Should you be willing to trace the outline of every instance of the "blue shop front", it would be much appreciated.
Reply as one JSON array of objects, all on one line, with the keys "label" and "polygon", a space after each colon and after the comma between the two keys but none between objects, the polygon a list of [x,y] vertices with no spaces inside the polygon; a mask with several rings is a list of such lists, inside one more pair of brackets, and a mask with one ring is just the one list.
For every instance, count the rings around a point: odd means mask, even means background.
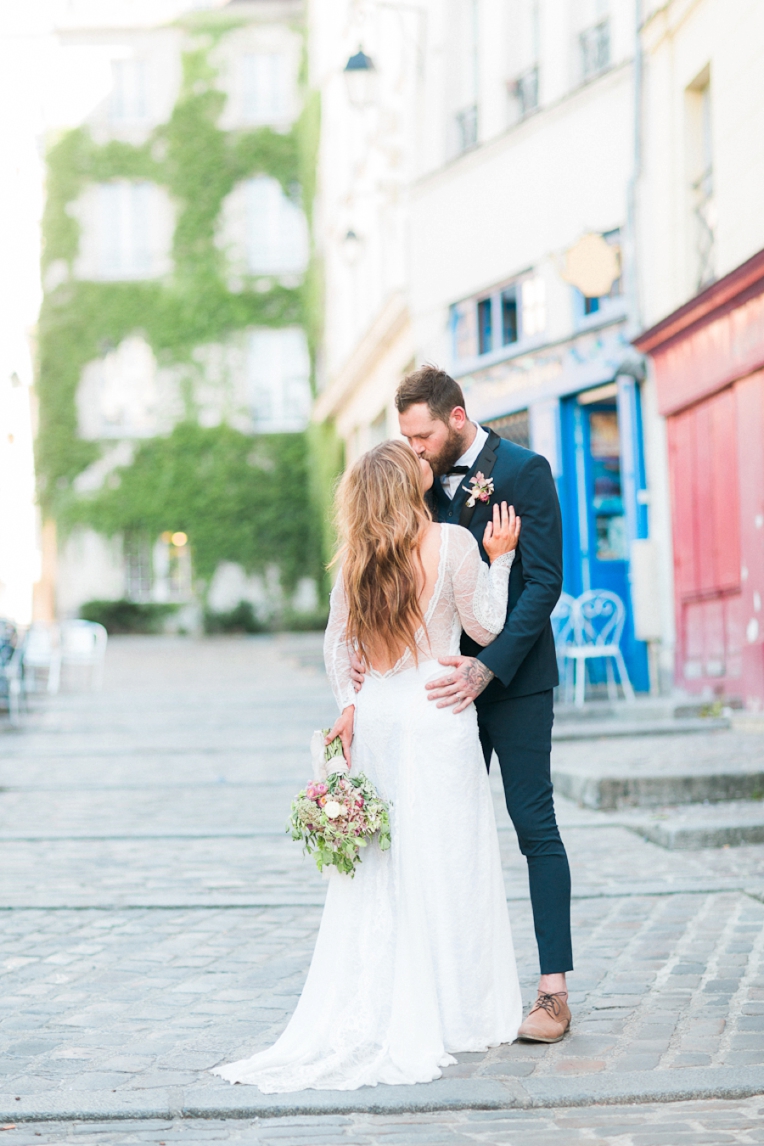
[{"label": "blue shop front", "polygon": [[[483,424],[490,424],[499,434],[543,454],[549,461],[558,486],[564,528],[564,591],[575,598],[588,589],[605,589],[616,593],[625,604],[626,618],[620,645],[633,688],[640,693],[650,690],[647,644],[636,638],[630,574],[634,542],[648,537],[648,494],[646,489],[640,384],[642,366],[625,336],[624,322],[582,332],[566,341],[521,352],[513,347],[503,357],[500,348],[455,364],[454,373],[464,388],[469,414]],[[592,679],[599,680],[596,668]]]}]

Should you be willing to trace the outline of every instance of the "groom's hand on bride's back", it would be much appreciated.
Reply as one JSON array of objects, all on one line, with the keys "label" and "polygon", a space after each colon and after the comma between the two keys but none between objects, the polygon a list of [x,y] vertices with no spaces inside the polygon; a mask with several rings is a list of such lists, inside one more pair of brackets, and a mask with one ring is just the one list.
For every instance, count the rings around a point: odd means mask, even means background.
[{"label": "groom's hand on bride's back", "polygon": [[366,670],[362,661],[355,651],[351,651],[350,656],[350,675],[356,692],[359,692],[364,682]]},{"label": "groom's hand on bride's back", "polygon": [[494,677],[494,673],[476,658],[461,655],[440,658],[438,663],[452,667],[452,671],[446,675],[426,683],[428,699],[436,701],[439,708],[454,706],[454,714],[464,711],[486,687]]}]

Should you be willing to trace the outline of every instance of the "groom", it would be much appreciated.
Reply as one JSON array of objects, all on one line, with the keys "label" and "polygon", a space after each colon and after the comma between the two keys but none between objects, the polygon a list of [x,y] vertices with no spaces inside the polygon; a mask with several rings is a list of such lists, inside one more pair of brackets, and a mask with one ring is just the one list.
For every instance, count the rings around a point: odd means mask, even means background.
[{"label": "groom", "polygon": [[[441,659],[452,671],[426,685],[438,707],[452,706],[456,714],[475,702],[482,746],[488,768],[495,750],[500,765],[507,807],[528,865],[531,901],[541,969],[538,998],[519,1030],[519,1037],[546,1043],[561,1040],[570,1025],[565,973],[572,969],[570,918],[570,875],[567,857],[556,822],[550,771],[553,689],[559,681],[550,615],[562,590],[562,541],[560,511],[555,484],[547,460],[473,423],[467,416],[462,389],[449,375],[433,366],[424,366],[404,379],[395,395],[401,432],[417,454],[429,462],[435,475],[431,506],[436,520],[468,527],[480,545],[494,502],[504,501],[513,505],[522,522],[519,546],[510,576],[508,616],[502,633],[485,649],[463,634],[460,656]],[[489,500],[467,506],[472,483],[477,474],[494,482]],[[354,666],[356,689],[363,684],[363,669],[358,661]]]}]

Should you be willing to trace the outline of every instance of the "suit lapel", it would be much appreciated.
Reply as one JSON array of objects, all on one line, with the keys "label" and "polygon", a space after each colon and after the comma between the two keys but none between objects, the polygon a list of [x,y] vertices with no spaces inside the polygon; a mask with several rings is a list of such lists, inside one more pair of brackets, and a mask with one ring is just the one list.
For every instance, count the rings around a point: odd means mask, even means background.
[{"label": "suit lapel", "polygon": [[467,490],[463,488],[476,473],[482,473],[487,479],[491,474],[497,458],[499,444],[501,439],[492,429],[488,428],[488,437],[478,457],[455,495],[454,502],[459,495],[465,500],[461,508],[458,521],[462,527],[469,527],[476,505],[468,506],[467,501],[468,495]]}]

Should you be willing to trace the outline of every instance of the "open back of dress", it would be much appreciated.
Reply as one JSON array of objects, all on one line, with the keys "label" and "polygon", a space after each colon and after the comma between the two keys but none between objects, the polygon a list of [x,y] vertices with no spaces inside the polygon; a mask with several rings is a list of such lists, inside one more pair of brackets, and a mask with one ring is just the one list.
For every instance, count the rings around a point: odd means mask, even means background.
[{"label": "open back of dress", "polygon": [[366,1085],[427,1082],[439,1077],[454,1052],[477,1051],[514,1039],[521,1020],[521,1003],[491,795],[479,741],[474,705],[458,715],[427,700],[425,682],[444,672],[436,658],[457,652],[462,628],[486,645],[505,623],[509,558],[485,567],[471,534],[456,526],[443,526],[438,577],[420,636],[418,666],[408,652],[389,673],[371,673],[357,696],[351,688],[344,637],[346,610],[341,580],[335,588],[325,646],[327,667],[339,706],[356,704],[353,770],[366,773],[391,805],[392,848],[384,853],[372,842],[354,879],[332,870],[322,922],[304,990],[286,1030],[270,1049],[216,1071],[230,1081],[256,1084],[265,1093],[308,1089],[348,1090]]}]

